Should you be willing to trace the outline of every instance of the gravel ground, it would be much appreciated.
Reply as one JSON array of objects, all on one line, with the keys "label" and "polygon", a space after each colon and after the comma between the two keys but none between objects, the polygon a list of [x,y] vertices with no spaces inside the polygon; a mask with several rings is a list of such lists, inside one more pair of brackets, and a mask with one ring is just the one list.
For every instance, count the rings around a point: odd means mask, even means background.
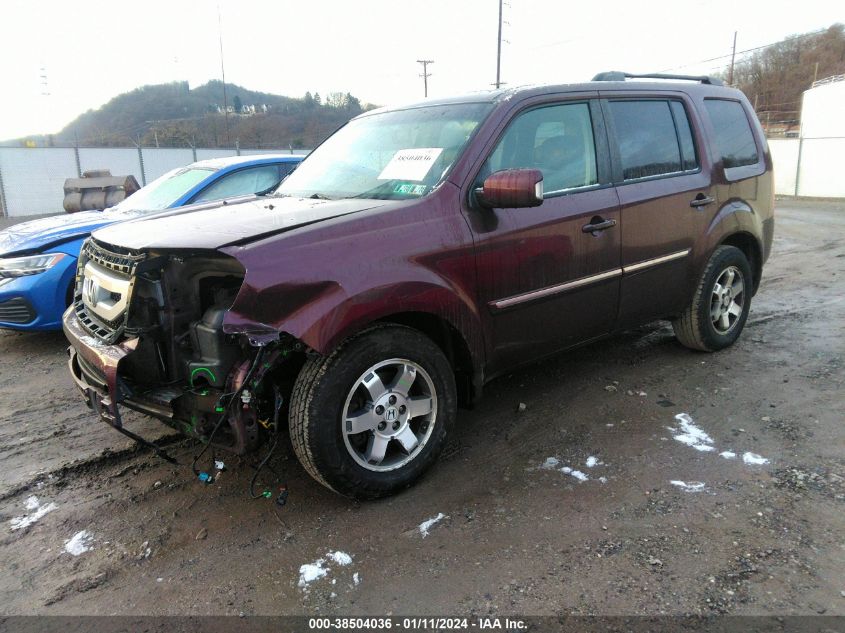
[{"label": "gravel ground", "polygon": [[[676,343],[667,324],[657,323],[575,351],[493,382],[478,408],[459,412],[459,449],[441,461],[419,485],[389,500],[359,504],[333,495],[308,478],[287,449],[272,464],[287,480],[291,498],[283,509],[269,499],[249,500],[250,461],[223,457],[227,468],[211,486],[198,483],[187,465],[172,467],[100,424],[82,404],[67,375],[62,334],[0,333],[0,570],[0,614],[615,614],[845,614],[845,465],[843,367],[845,351],[845,204],[779,201],[774,249],[744,335],[734,348],[711,355],[690,352]],[[189,463],[196,445],[176,440],[159,424],[134,414],[129,420],[134,429],[163,440],[182,463]],[[258,487],[276,490],[270,474]]]}]

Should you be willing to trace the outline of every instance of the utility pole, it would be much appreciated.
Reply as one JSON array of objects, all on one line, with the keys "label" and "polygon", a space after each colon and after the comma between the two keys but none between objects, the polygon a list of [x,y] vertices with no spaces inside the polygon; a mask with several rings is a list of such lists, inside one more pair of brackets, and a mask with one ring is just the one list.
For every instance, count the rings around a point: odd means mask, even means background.
[{"label": "utility pole", "polygon": [[427,80],[431,75],[427,70],[427,66],[435,62],[432,60],[417,60],[417,62],[423,65],[423,72],[420,76],[424,79],[424,95],[427,99],[428,94],[427,89]]},{"label": "utility pole", "polygon": [[732,49],[731,62],[729,71],[728,84],[733,85],[734,72],[735,58],[736,51],[737,31],[735,31],[733,39],[733,45]]},{"label": "utility pole", "polygon": [[498,25],[497,54],[496,77],[495,87],[499,90],[501,83],[501,60],[502,38],[503,10],[503,0],[499,0]]},{"label": "utility pole", "polygon": [[217,5],[218,19],[218,26],[219,46],[220,52],[221,72],[223,84],[224,112],[225,123],[226,141],[227,146],[230,145],[229,123],[228,116],[228,105],[224,61],[222,35],[222,21],[219,1]]}]

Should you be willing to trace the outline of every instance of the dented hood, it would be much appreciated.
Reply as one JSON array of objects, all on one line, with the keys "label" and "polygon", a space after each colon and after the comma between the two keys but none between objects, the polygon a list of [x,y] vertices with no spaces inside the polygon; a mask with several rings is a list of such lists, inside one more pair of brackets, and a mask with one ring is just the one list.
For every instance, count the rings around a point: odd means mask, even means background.
[{"label": "dented hood", "polygon": [[231,244],[248,242],[304,225],[385,205],[389,201],[366,199],[325,200],[313,199],[268,197],[232,201],[200,210],[193,210],[189,207],[148,218],[143,218],[106,227],[92,234],[98,241],[135,250],[158,249],[215,249]]}]

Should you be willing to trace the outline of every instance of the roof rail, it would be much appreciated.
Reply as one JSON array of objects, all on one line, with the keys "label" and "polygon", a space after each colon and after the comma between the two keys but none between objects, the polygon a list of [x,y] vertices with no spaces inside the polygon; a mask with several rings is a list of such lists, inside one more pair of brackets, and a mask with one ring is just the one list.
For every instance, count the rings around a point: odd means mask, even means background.
[{"label": "roof rail", "polygon": [[608,71],[599,73],[593,77],[592,81],[624,81],[628,78],[635,78],[666,79],[695,81],[704,84],[720,86],[724,85],[723,81],[715,77],[656,73],[639,74],[635,74],[618,71]]}]

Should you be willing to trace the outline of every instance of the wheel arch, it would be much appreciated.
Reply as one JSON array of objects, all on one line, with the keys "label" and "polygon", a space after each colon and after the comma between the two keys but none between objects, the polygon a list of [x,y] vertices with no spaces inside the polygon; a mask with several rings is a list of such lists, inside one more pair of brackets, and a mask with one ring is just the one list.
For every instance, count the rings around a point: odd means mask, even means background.
[{"label": "wheel arch", "polygon": [[718,245],[733,246],[741,250],[748,260],[752,271],[753,279],[753,294],[756,294],[760,283],[762,272],[762,248],[759,242],[751,233],[744,231],[740,231],[726,236]]},{"label": "wheel arch", "polygon": [[412,328],[422,333],[432,340],[443,352],[450,364],[455,375],[459,404],[466,406],[476,401],[480,395],[481,385],[476,379],[476,373],[477,369],[468,343],[463,334],[446,319],[438,315],[428,312],[411,311],[395,313],[379,319],[376,323],[392,323]]}]

